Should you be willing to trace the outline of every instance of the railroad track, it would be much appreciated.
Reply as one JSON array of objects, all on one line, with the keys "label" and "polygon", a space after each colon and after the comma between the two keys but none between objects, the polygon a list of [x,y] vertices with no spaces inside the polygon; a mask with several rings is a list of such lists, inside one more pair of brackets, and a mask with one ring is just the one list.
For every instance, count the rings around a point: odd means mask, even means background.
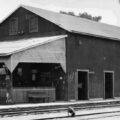
[{"label": "railroad track", "polygon": [[[66,111],[67,112],[69,106],[61,107],[57,107],[57,106],[54,108],[48,108],[50,107],[46,108],[48,107],[44,108],[37,107],[33,108],[35,107],[27,108],[21,108],[21,109],[19,108],[13,109],[14,108],[10,109],[5,109],[0,111],[0,117],[9,116],[18,116],[24,114],[38,114],[51,113],[55,112]],[[75,110],[78,111],[76,110],[89,109],[103,108],[108,107],[120,107],[120,104],[112,104],[108,105],[101,105],[87,106],[80,106],[76,107],[78,106],[74,106],[70,105],[73,107],[74,107]]]},{"label": "railroad track", "polygon": [[[75,119],[79,120],[77,119],[82,120],[93,120],[94,119],[95,120],[99,119],[103,119],[107,120],[105,119],[106,117],[107,119],[108,120],[109,119],[111,118],[109,117],[113,117],[120,116],[120,111],[115,111],[111,112],[108,112],[96,113],[81,115],[77,115],[76,114]],[[66,116],[62,117],[56,118],[58,117],[54,118],[42,119],[33,119],[36,120],[63,120],[70,119],[70,117]],[[113,120],[112,118],[111,120]]]}]

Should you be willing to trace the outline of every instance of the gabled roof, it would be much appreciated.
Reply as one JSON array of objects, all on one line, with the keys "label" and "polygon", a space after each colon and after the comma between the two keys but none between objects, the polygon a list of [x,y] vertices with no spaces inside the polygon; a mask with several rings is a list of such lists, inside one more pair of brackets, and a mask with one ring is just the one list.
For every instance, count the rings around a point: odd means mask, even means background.
[{"label": "gabled roof", "polygon": [[68,15],[55,12],[42,9],[34,7],[23,5],[20,6],[12,12],[9,16],[13,13],[18,9],[21,7],[24,8],[29,11],[49,21],[70,32],[83,34],[88,35],[99,37],[106,38],[113,40],[117,40],[120,41],[120,27],[115,26],[102,23],[93,21],[78,17]]},{"label": "gabled roof", "polygon": [[99,37],[108,38],[114,40],[120,40],[120,27],[115,26],[102,23],[93,21],[91,20],[89,20],[78,17],[68,15],[54,12],[46,10],[41,9],[39,8],[28,6],[21,6],[24,8],[47,20],[53,23],[66,30],[70,32],[85,34],[86,34]]},{"label": "gabled roof", "polygon": [[5,56],[10,55],[14,53],[29,49],[34,47],[48,43],[53,41],[61,39],[67,37],[67,35],[58,35],[60,36],[45,37],[32,38],[19,40],[20,41],[8,41],[0,42],[0,56]]}]

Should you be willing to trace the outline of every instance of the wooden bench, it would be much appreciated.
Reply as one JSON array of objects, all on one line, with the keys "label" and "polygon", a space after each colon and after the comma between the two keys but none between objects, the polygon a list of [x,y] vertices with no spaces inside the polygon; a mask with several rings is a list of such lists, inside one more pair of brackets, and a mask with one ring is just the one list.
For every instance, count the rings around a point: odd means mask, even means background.
[{"label": "wooden bench", "polygon": [[40,102],[48,102],[49,100],[49,96],[44,92],[35,91],[32,91],[27,93],[28,95],[28,102],[35,102],[33,103]]}]

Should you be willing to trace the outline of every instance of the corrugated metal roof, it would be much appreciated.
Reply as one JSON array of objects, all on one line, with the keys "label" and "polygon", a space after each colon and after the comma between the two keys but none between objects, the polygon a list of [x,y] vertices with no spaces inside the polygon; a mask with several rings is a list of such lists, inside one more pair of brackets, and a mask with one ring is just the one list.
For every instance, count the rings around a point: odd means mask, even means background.
[{"label": "corrugated metal roof", "polygon": [[45,37],[32,38],[19,40],[20,41],[12,41],[0,42],[0,56],[4,56],[12,54],[18,52],[31,48],[36,47],[36,46],[51,42],[55,40],[57,40],[67,37],[67,35],[58,35],[60,36]]},{"label": "corrugated metal roof", "polygon": [[78,17],[76,17],[68,15],[57,13],[51,11],[45,10],[39,8],[28,6],[21,6],[24,8],[42,17],[47,20],[52,21],[50,22],[54,23],[64,29],[68,31],[78,33],[87,34],[100,37],[108,38],[114,40],[120,40],[120,28],[116,26],[109,25],[102,23],[96,22],[89,20]]}]

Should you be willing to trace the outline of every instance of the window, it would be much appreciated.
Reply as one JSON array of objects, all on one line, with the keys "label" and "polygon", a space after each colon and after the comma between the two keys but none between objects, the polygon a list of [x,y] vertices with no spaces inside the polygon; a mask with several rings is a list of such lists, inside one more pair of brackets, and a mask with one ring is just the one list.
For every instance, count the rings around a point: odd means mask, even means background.
[{"label": "window", "polygon": [[9,23],[9,35],[16,35],[18,32],[18,18],[14,18],[10,20]]},{"label": "window", "polygon": [[18,72],[17,70],[18,73],[16,73],[20,76],[22,76],[22,68],[18,68]]},{"label": "window", "polygon": [[35,81],[36,79],[37,69],[32,69],[32,81]]},{"label": "window", "polygon": [[32,74],[32,81],[35,81],[36,79],[36,74]]},{"label": "window", "polygon": [[29,32],[38,32],[38,18],[36,17],[31,17],[29,20]]}]

